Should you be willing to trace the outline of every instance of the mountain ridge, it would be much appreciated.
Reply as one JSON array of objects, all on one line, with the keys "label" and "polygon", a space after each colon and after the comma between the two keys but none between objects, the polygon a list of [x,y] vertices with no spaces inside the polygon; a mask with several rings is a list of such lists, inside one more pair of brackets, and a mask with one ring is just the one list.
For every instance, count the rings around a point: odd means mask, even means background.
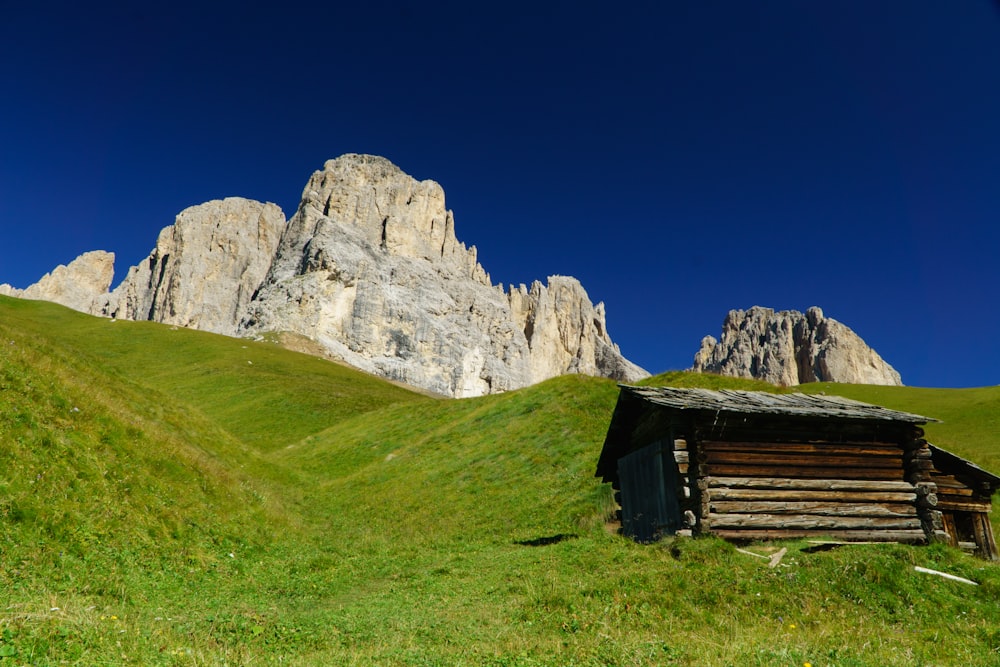
[{"label": "mountain ridge", "polygon": [[[608,335],[604,304],[594,305],[578,280],[558,275],[504,291],[478,262],[476,246],[467,247],[456,238],[454,214],[446,208],[443,188],[433,180],[417,181],[388,160],[377,156],[348,154],[326,162],[307,182],[296,214],[288,221],[276,205],[235,197],[189,207],[159,234],[155,248],[110,292],[107,271],[115,258],[109,253],[87,253],[23,291],[0,285],[1,294],[50,300],[90,314],[133,320],[149,320],[230,335],[259,337],[271,333],[290,332],[315,340],[330,356],[377,375],[448,396],[475,396],[520,388],[563,373],[582,373],[633,382],[649,374],[626,359]],[[100,279],[88,276],[100,266]]]}]

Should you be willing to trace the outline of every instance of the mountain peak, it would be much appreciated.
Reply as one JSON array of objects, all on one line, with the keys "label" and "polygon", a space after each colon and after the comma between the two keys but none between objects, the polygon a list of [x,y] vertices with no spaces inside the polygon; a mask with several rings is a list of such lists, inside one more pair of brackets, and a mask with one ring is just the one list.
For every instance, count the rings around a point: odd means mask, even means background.
[{"label": "mountain peak", "polygon": [[777,312],[770,308],[754,306],[747,310],[731,310],[725,318],[720,340],[706,335],[695,357],[692,370],[738,377],[758,379],[785,386],[818,381],[882,385],[902,385],[900,375],[855,333],[845,325],[824,315],[819,307],[809,308],[805,314],[793,310]]}]

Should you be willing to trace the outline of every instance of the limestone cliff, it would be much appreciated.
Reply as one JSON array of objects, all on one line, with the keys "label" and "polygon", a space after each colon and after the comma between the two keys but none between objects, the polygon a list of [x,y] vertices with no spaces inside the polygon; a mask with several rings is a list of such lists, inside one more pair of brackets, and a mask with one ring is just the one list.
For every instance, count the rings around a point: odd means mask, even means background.
[{"label": "limestone cliff", "polygon": [[270,267],[286,221],[280,207],[240,198],[226,198],[191,207],[181,212],[173,225],[163,229],[152,252],[144,262],[130,268],[126,277],[102,304],[99,313],[122,319],[150,320],[230,335],[236,334],[239,321]]},{"label": "limestone cliff", "polygon": [[[314,340],[327,354],[374,374],[450,396],[474,396],[522,387],[564,373],[587,373],[631,382],[649,375],[623,357],[608,335],[603,304],[594,305],[576,279],[558,276],[504,292],[478,263],[476,249],[457,241],[453,213],[445,208],[444,190],[432,180],[416,181],[383,157],[349,154],[328,162],[307,182],[296,214],[287,222],[277,206],[239,198],[210,202],[184,210],[172,225],[162,230],[153,251],[109,294],[112,255],[89,252],[68,267],[61,267],[23,294],[73,294],[60,302],[86,312],[125,319],[150,320],[231,335],[258,336],[273,332],[293,333]],[[96,257],[106,257],[106,273],[96,269]]]},{"label": "limestone cliff", "polygon": [[603,303],[593,305],[579,281],[572,277],[549,276],[547,286],[536,280],[528,290],[525,285],[509,290],[508,295],[514,320],[524,333],[531,352],[530,382],[536,382],[567,372],[604,376],[626,381],[633,381],[646,376],[646,372],[622,357],[618,348],[608,336]]},{"label": "limestone cliff", "polygon": [[290,220],[270,272],[241,325],[241,333],[256,334],[284,329],[308,336],[347,363],[382,376],[453,396],[474,396],[521,387],[563,373],[582,372],[635,381],[646,373],[623,359],[606,334],[602,307],[595,308],[575,279],[554,279],[559,299],[550,299],[545,288],[505,291],[492,284],[474,249],[456,240],[453,214],[445,208],[444,192],[436,182],[414,180],[382,157],[347,155],[329,162],[308,181],[297,214]]},{"label": "limestone cliff", "polygon": [[93,251],[85,253],[66,265],[60,265],[45,275],[36,283],[22,290],[14,288],[6,284],[0,285],[0,294],[28,299],[51,301],[82,312],[93,313],[99,310],[112,282],[114,273],[114,253],[102,251]]},{"label": "limestone cliff", "polygon": [[755,306],[746,311],[731,310],[724,321],[721,340],[706,335],[695,357],[692,370],[746,378],[754,378],[785,386],[817,381],[886,385],[902,385],[900,375],[847,326],[831,318],[825,318],[821,309],[813,307],[804,314],[797,311],[781,311]]}]

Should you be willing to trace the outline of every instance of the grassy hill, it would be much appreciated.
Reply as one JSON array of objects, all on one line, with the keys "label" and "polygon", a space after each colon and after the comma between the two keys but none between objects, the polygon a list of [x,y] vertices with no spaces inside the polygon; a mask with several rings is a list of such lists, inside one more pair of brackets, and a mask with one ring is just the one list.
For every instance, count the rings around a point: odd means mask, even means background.
[{"label": "grassy hill", "polygon": [[[592,476],[618,390],[611,381],[570,375],[508,394],[465,400],[431,399],[323,360],[256,343],[146,323],[109,322],[48,304],[0,298],[0,664],[299,665],[839,665],[1000,664],[1000,568],[944,547],[856,546],[810,555],[795,541],[779,569],[715,539],[673,540],[640,546],[607,530],[611,491]],[[1000,456],[996,424],[998,389],[946,390],[816,385],[804,390],[833,392],[943,419],[928,429],[929,439],[996,471]],[[650,383],[762,389],[761,383],[670,373]],[[977,588],[913,572],[918,564],[977,580]]]}]

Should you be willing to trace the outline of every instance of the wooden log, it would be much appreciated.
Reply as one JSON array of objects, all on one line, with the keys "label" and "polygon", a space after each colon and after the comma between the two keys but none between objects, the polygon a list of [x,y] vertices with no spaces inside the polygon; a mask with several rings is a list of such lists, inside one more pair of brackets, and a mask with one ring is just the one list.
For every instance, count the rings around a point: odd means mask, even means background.
[{"label": "wooden log", "polygon": [[726,539],[745,541],[804,538],[815,537],[828,537],[851,542],[897,542],[907,544],[924,544],[928,541],[923,530],[815,530],[793,529],[756,529],[750,530],[728,529],[711,529],[710,533]]},{"label": "wooden log", "polygon": [[903,481],[891,480],[846,480],[841,478],[821,479],[801,479],[782,477],[750,477],[708,476],[707,481],[707,488],[712,489],[717,487],[755,489],[769,489],[820,490],[898,492],[915,493],[916,489],[913,485]]},{"label": "wooden log", "polygon": [[764,455],[754,452],[724,451],[707,451],[707,464],[738,464],[780,466],[814,466],[837,467],[886,468],[903,470],[903,461],[901,456],[858,456],[811,454],[807,453],[799,454],[772,453]]},{"label": "wooden log", "polygon": [[885,528],[883,529],[917,529],[921,527],[920,519],[913,517],[847,517],[804,515],[748,514],[729,514],[713,513],[708,517],[712,530],[721,529],[752,528],[769,529],[840,530]]},{"label": "wooden log", "polygon": [[771,501],[829,501],[852,502],[898,502],[913,503],[916,499],[916,493],[889,491],[882,492],[876,491],[859,491],[776,489],[752,489],[711,488],[711,500],[748,500]]},{"label": "wooden log", "polygon": [[957,498],[963,498],[967,499],[972,497],[974,494],[973,490],[968,488],[954,488],[943,486],[939,486],[938,494],[942,497],[949,496]]},{"label": "wooden log", "polygon": [[978,513],[989,513],[991,510],[991,501],[974,501],[952,499],[939,497],[936,509],[943,511],[958,511]]},{"label": "wooden log", "polygon": [[679,464],[685,464],[689,463],[689,455],[687,451],[674,451],[673,454],[675,462]]},{"label": "wooden log", "polygon": [[938,486],[945,488],[968,489],[969,487],[956,479],[954,477],[941,475],[937,473],[932,473],[931,478]]},{"label": "wooden log", "polygon": [[778,443],[709,441],[702,444],[706,450],[717,452],[728,451],[751,452],[760,454],[785,453],[804,453],[841,454],[855,456],[867,455],[900,457],[904,454],[902,448],[895,444],[849,443]]},{"label": "wooden log", "polygon": [[901,503],[872,503],[868,504],[833,502],[789,501],[718,501],[713,497],[710,501],[710,511],[719,514],[750,514],[791,515],[813,515],[835,517],[881,517],[885,518],[908,517],[913,518],[917,517],[917,509],[913,504]]},{"label": "wooden log", "polygon": [[921,508],[933,508],[937,506],[939,500],[936,492],[938,487],[932,482],[919,482],[916,484],[917,498],[917,506]]},{"label": "wooden log", "polygon": [[903,481],[903,472],[901,468],[896,469],[863,467],[820,467],[764,465],[707,464],[705,473],[709,476],[729,476],[772,477],[777,474],[782,477],[795,478],[862,479],[881,480],[894,480]]}]

